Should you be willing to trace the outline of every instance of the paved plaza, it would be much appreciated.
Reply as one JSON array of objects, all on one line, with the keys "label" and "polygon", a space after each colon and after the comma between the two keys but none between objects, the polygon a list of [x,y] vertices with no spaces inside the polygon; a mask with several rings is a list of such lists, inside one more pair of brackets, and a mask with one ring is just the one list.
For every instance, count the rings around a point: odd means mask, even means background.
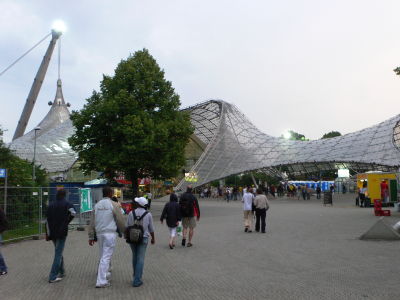
[{"label": "paved plaza", "polygon": [[[67,275],[62,282],[51,284],[47,282],[53,256],[53,245],[43,240],[32,240],[4,246],[2,250],[9,268],[9,275],[0,277],[0,299],[191,299],[400,299],[400,268],[399,264],[400,242],[362,241],[357,238],[377,220],[372,209],[354,207],[354,195],[334,197],[334,205],[325,207],[314,198],[308,201],[287,198],[271,199],[271,207],[267,214],[267,234],[243,232],[241,202],[237,201],[225,202],[221,200],[200,200],[202,216],[197,228],[192,248],[184,248],[179,244],[173,251],[168,248],[168,229],[158,221],[163,201],[154,201],[153,210],[156,227],[156,244],[148,246],[143,280],[145,284],[138,288],[131,287],[132,270],[130,249],[123,239],[119,239],[112,261],[113,271],[111,288],[95,289],[98,253],[98,248],[88,246],[87,232],[74,231],[69,234],[64,253]],[[393,224],[400,219],[400,213],[395,212],[387,220]]]}]

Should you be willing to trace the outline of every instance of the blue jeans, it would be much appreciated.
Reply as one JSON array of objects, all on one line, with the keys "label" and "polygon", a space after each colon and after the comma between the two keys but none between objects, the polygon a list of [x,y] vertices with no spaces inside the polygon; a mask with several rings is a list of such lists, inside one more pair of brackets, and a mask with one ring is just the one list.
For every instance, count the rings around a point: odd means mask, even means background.
[{"label": "blue jeans", "polygon": [[49,277],[49,281],[54,280],[59,276],[57,275],[64,276],[65,274],[63,256],[64,245],[65,246],[66,237],[58,239],[52,241],[55,247],[55,253],[53,262]]},{"label": "blue jeans", "polygon": [[[7,267],[6,265],[3,257],[1,251],[0,252],[0,272],[7,272]],[[0,245],[1,247],[2,238],[1,233],[0,236]]]},{"label": "blue jeans", "polygon": [[130,244],[130,246],[132,251],[132,255],[133,277],[133,281],[132,285],[137,286],[142,284],[142,280],[141,280],[143,272],[145,255],[146,250],[148,242],[148,237],[144,237],[142,242],[139,244]]}]

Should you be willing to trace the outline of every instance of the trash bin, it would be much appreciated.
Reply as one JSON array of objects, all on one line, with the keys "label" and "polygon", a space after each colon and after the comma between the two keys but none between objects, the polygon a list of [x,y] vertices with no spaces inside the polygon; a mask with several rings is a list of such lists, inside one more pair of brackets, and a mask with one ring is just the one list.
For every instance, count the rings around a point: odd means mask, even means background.
[{"label": "trash bin", "polygon": [[323,203],[324,205],[329,204],[333,205],[332,204],[332,193],[330,192],[324,192]]}]

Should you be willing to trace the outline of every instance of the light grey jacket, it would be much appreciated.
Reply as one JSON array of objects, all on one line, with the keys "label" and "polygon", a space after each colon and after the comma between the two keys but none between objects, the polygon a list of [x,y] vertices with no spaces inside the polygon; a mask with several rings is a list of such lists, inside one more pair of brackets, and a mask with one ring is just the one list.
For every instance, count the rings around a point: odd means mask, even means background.
[{"label": "light grey jacket", "polygon": [[112,201],[110,198],[104,198],[96,204],[92,213],[91,221],[88,229],[89,239],[93,241],[95,234],[110,233],[116,233],[117,228],[122,235],[125,231],[124,220],[121,210],[117,203]]}]

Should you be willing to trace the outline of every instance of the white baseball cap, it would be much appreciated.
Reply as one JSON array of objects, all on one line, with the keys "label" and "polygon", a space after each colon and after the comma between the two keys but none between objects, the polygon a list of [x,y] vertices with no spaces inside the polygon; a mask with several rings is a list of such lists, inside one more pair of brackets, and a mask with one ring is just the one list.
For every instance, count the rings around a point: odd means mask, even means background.
[{"label": "white baseball cap", "polygon": [[139,205],[143,207],[147,205],[148,203],[147,199],[143,197],[136,197],[135,200],[135,202],[139,204]]}]

